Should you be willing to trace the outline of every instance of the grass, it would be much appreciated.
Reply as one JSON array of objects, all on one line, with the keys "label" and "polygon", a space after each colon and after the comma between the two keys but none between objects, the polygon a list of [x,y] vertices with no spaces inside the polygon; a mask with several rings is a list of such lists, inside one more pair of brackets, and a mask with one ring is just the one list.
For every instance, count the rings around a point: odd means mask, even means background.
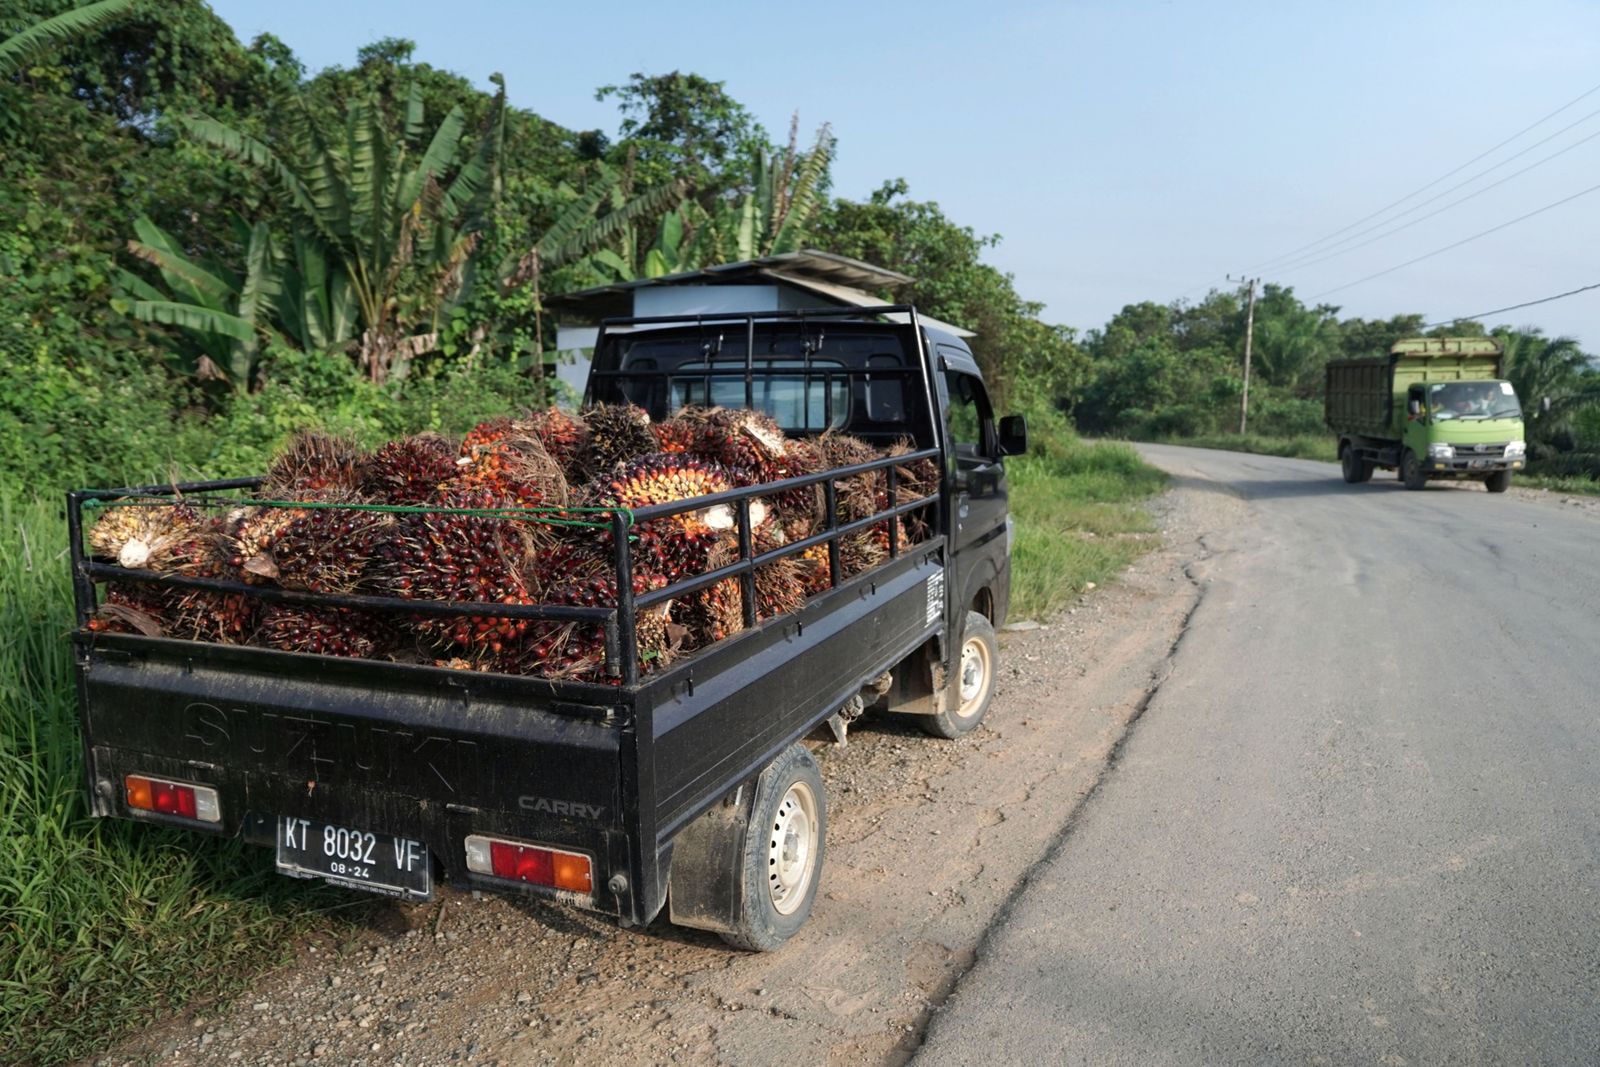
[{"label": "grass", "polygon": [[1062,436],[1043,440],[1030,455],[1008,461],[1012,513],[1015,520],[1010,616],[1014,619],[1046,619],[1062,609],[1091,582],[1104,582],[1152,545],[1145,536],[1155,530],[1148,515],[1136,502],[1163,489],[1167,476],[1144,463],[1130,446],[1118,443],[1088,443]]},{"label": "grass", "polygon": [[1164,439],[1163,443],[1185,446],[1332,462],[1337,461],[1336,439],[1331,436],[1319,435],[1275,436],[1252,434],[1216,434],[1185,438]]},{"label": "grass", "polygon": [[[230,996],[245,988],[254,974],[283,960],[297,936],[328,923],[328,908],[350,906],[350,896],[275,875],[268,849],[88,815],[71,654],[71,601],[62,506],[54,500],[26,500],[0,492],[0,1035],[0,1063],[52,1064],[91,1056],[128,1031],[196,1001]],[[1161,490],[1166,480],[1124,444],[1086,444],[1066,435],[1042,435],[1033,454],[1009,462],[1016,529],[1012,618],[1047,618],[1092,582],[1103,582],[1150,546],[1151,521],[1135,501]]]},{"label": "grass", "polygon": [[251,974],[282,959],[293,936],[319,919],[319,910],[341,898],[273,874],[269,850],[117,821],[92,819],[87,812],[68,632],[72,623],[62,507],[55,502],[25,502],[0,493],[0,1035],[0,1063],[48,1064],[82,1057],[106,1046],[119,1033],[192,1000],[241,990]]}]

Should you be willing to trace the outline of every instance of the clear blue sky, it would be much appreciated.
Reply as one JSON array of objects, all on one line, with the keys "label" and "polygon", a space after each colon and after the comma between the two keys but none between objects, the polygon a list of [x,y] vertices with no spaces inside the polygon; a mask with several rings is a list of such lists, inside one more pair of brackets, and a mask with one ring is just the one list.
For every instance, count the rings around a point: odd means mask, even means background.
[{"label": "clear blue sky", "polygon": [[[490,72],[505,73],[512,102],[570,128],[616,130],[615,106],[594,101],[594,90],[640,72],[692,71],[721,82],[778,138],[797,109],[804,131],[830,121],[838,138],[835,194],[862,199],[887,178],[906,177],[915,198],[937,200],[955,221],[1005,239],[989,256],[1052,321],[1091,329],[1129,302],[1198,296],[1229,273],[1258,272],[1309,299],[1600,184],[1600,137],[1449,211],[1347,254],[1295,270],[1255,269],[1341,229],[1453,169],[1600,83],[1600,5],[1576,0],[1302,3],[1077,3],[731,4],[542,4],[461,0],[449,4],[212,0],[243,41],[269,30],[285,40],[312,69],[353,62],[357,47],[385,35],[415,39],[418,58],[486,85]],[[1475,313],[1599,282],[1600,190],[1454,251],[1321,298],[1367,318],[1416,311],[1436,320]],[[1600,290],[1491,319],[1577,336],[1589,350],[1600,349]],[[1520,139],[1399,207],[1411,207],[1600,108],[1600,91]],[[1600,115],[1397,223],[1411,221],[1600,130]]]}]

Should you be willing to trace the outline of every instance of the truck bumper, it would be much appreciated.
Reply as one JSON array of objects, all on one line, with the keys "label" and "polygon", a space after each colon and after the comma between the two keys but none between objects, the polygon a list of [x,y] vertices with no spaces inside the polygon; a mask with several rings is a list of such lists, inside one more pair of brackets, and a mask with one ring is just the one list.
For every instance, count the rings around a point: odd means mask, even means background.
[{"label": "truck bumper", "polygon": [[1506,460],[1500,457],[1488,457],[1464,456],[1448,460],[1432,459],[1427,461],[1425,468],[1430,474],[1457,477],[1476,477],[1500,471],[1515,471],[1523,469],[1525,461],[1521,459]]}]

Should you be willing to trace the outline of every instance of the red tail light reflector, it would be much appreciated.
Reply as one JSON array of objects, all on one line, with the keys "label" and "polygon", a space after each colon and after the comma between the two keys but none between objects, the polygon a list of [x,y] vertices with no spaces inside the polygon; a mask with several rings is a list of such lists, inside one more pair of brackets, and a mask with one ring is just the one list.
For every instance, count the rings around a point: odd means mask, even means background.
[{"label": "red tail light reflector", "polygon": [[471,835],[465,840],[467,867],[474,872],[501,878],[566,890],[587,895],[593,892],[592,861],[587,855],[541,846]]},{"label": "red tail light reflector", "polygon": [[133,809],[148,811],[203,822],[220,822],[220,809],[216,790],[207,787],[130,774],[125,777],[125,794],[128,806]]}]

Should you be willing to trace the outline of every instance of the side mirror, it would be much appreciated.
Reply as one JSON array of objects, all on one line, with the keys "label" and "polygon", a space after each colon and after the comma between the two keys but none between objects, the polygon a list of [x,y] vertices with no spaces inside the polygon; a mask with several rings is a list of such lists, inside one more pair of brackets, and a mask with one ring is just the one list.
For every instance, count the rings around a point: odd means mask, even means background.
[{"label": "side mirror", "polygon": [[1026,421],[1023,415],[1011,415],[1001,418],[999,425],[1000,451],[1002,455],[1021,455],[1026,453],[1028,446]]},{"label": "side mirror", "polygon": [[1421,401],[1414,397],[1407,400],[1407,410],[1409,415],[1415,417],[1421,415],[1422,411]]}]

